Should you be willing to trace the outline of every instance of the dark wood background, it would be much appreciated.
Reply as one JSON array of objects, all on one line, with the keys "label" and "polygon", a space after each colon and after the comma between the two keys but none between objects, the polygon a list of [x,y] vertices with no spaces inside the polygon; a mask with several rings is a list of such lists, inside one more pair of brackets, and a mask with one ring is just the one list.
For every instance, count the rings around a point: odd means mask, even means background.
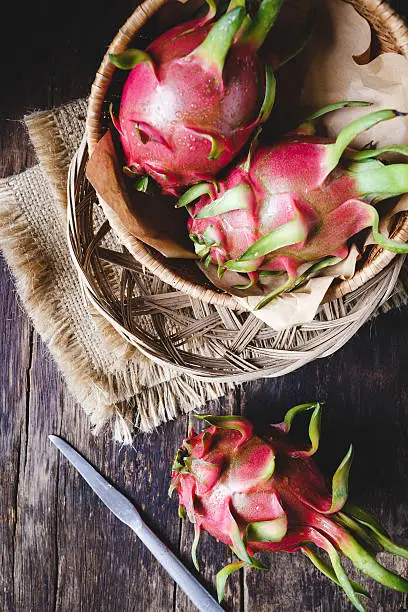
[{"label": "dark wood background", "polygon": [[[110,514],[47,439],[50,432],[66,438],[139,506],[147,522],[193,570],[189,554],[193,529],[177,520],[177,500],[167,498],[172,456],[187,430],[186,416],[159,428],[154,434],[137,436],[133,448],[121,448],[104,435],[94,438],[85,415],[68,394],[63,381],[50,356],[19,303],[12,280],[4,262],[0,258],[0,609],[10,611],[99,611],[110,612],[192,610],[190,603],[128,529]],[[278,421],[286,409],[297,403],[317,399],[325,401],[322,444],[318,459],[328,476],[334,470],[352,441],[356,449],[351,478],[350,497],[376,514],[397,541],[408,546],[408,375],[408,342],[407,309],[383,315],[365,326],[341,351],[282,378],[244,385],[224,400],[206,407],[210,411],[233,411]],[[69,3],[9,3],[7,20],[2,14],[1,116],[0,121],[1,176],[11,175],[33,165],[36,161],[21,119],[25,114],[87,96],[95,72],[109,42],[135,5],[132,1],[73,0]],[[280,554],[268,558],[269,572],[248,571],[231,579],[226,601],[227,610],[273,610],[277,612],[343,611],[353,609],[342,591],[317,572],[301,554]],[[230,558],[225,548],[204,535],[200,546],[201,578],[213,592],[215,574]],[[361,574],[358,578],[372,592],[371,610],[395,611],[408,609],[406,596],[383,588]],[[406,0],[392,1],[393,6],[408,15]],[[384,559],[392,567],[398,567],[388,556]]]}]

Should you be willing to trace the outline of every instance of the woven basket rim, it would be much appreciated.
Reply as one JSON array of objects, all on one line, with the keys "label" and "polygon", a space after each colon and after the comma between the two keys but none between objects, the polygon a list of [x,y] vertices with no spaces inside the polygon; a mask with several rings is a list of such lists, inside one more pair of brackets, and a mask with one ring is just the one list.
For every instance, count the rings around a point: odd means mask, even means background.
[{"label": "woven basket rim", "polygon": [[[109,54],[121,52],[128,48],[137,33],[160,8],[166,4],[168,0],[144,0],[131,14],[119,30],[107,49],[93,82],[88,100],[85,133],[90,156],[102,135],[101,116],[106,93],[116,69],[109,59]],[[177,289],[205,302],[232,309],[238,309],[237,299],[232,295],[221,291],[216,288],[210,289],[183,278],[170,267],[155,258],[150,248],[130,234],[110,206],[100,198],[100,203],[109,222],[123,245],[131,252],[134,257],[162,280]],[[394,40],[394,51],[398,51],[408,59],[408,27],[403,18],[384,0],[349,0],[356,8],[372,14]],[[396,255],[377,246],[368,260],[352,277],[337,284],[328,293],[329,299],[334,299],[348,294],[365,284],[390,264]],[[393,239],[403,242],[408,241],[408,213],[401,213],[391,235]]]}]

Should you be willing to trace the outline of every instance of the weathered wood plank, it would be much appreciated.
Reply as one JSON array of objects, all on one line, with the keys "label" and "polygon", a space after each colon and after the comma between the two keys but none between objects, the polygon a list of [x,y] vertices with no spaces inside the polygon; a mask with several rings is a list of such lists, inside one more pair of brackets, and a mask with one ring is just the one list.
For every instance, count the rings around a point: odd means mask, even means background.
[{"label": "weathered wood plank", "polygon": [[[349,497],[356,504],[366,508],[376,515],[394,539],[403,545],[408,546],[408,435],[406,426],[408,415],[408,385],[405,364],[408,360],[406,311],[384,315],[365,327],[340,351],[330,358],[310,364],[297,372],[276,380],[265,380],[246,385],[243,400],[244,412],[259,421],[278,422],[292,405],[317,399],[326,402],[323,414],[321,443],[316,459],[327,477],[331,476],[347,450],[350,441],[354,444],[355,456],[351,472]],[[281,612],[327,610],[346,611],[354,609],[341,590],[319,573],[301,553],[292,554],[280,553],[265,559],[271,569],[267,572],[245,571],[245,609],[273,610]],[[385,588],[356,570],[350,574],[371,592],[373,600],[367,609],[388,611],[407,609],[407,596]],[[389,554],[382,554],[383,563],[408,577],[408,563],[401,559],[392,559]]]},{"label": "weathered wood plank", "polygon": [[[57,523],[58,569],[58,589],[56,605],[58,610],[119,610],[126,612],[152,610],[169,610],[173,609],[174,583],[128,527],[119,522],[99,500],[65,459],[61,457],[58,485]],[[174,452],[173,440],[183,437],[185,424],[181,418],[150,435],[141,435],[136,438],[132,448],[123,449],[106,435],[95,438],[89,433],[89,425],[80,409],[64,413],[62,435],[90,460],[104,475],[133,501],[151,528],[176,552],[179,538],[179,525],[176,502],[168,500],[167,491],[170,481],[170,469]]]},{"label": "weathered wood plank", "polygon": [[56,576],[57,569],[56,530],[55,510],[57,495],[58,460],[49,450],[48,432],[59,430],[64,404],[63,384],[49,355],[36,334],[33,344],[28,393],[29,405],[26,423],[24,450],[21,455],[17,500],[18,510],[14,541],[15,555],[14,577],[15,585],[15,607],[19,610],[31,610],[40,609],[46,611],[54,609]]},{"label": "weathered wood plank", "polygon": [[[24,512],[24,507],[21,503],[22,488],[27,457],[30,411],[30,394],[33,339],[35,335],[22,305],[18,300],[14,283],[2,257],[0,257],[0,432],[0,540],[1,544],[0,563],[0,608],[6,610],[17,610],[19,599],[19,567],[22,561],[19,551],[16,547],[21,517]],[[4,177],[18,173],[35,162],[32,149],[23,126],[20,121],[22,109],[13,99],[3,100],[0,122],[0,176]]]},{"label": "weathered wood plank", "polygon": [[3,261],[0,257],[0,285],[1,289],[0,310],[0,456],[1,463],[0,476],[0,599],[0,610],[10,610],[14,609],[14,580],[15,564],[18,560],[14,547],[14,538],[19,510],[18,501],[18,490],[20,479],[20,473],[24,460],[24,451],[26,443],[26,423],[28,406],[27,389],[27,375],[30,365],[30,339],[31,329],[28,321],[15,298],[13,284]]}]

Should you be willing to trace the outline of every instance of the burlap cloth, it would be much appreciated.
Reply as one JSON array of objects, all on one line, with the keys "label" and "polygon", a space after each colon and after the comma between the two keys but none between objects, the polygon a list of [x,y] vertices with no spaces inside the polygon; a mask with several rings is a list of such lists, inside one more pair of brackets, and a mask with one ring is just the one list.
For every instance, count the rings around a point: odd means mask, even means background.
[{"label": "burlap cloth", "polygon": [[[115,439],[129,444],[137,430],[148,431],[181,413],[200,408],[206,401],[222,396],[233,386],[199,382],[171,368],[159,366],[146,358],[130,345],[97,313],[84,303],[79,281],[66,243],[66,183],[68,166],[83,137],[86,108],[86,101],[78,100],[57,109],[35,113],[24,119],[38,157],[38,165],[20,174],[0,181],[0,247],[14,277],[19,297],[34,326],[48,347],[65,379],[69,390],[85,410],[95,431],[106,425],[110,426]],[[408,300],[404,274],[386,309],[406,304]]]}]

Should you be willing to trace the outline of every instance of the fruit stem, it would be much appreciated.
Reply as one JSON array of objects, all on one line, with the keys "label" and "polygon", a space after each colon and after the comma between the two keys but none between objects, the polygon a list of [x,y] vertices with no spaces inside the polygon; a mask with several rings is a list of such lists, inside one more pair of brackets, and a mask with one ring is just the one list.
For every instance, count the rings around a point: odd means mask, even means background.
[{"label": "fruit stem", "polygon": [[404,593],[408,593],[408,581],[382,566],[363,546],[359,544],[351,534],[334,522],[329,517],[315,512],[311,517],[310,523],[314,527],[319,530],[324,532],[335,544],[340,549],[342,553],[352,561],[355,567],[375,580],[383,585]]},{"label": "fruit stem", "polygon": [[359,192],[363,196],[375,201],[379,201],[384,199],[401,195],[408,192],[408,164],[394,164],[386,166],[379,165],[366,170],[364,168],[364,161],[359,169],[360,164],[353,165],[353,169],[351,174],[355,175]]},{"label": "fruit stem", "polygon": [[379,552],[383,549],[379,544],[375,538],[374,534],[369,533],[367,529],[357,521],[343,511],[344,507],[343,507],[342,511],[339,511],[334,518],[337,523],[346,528],[356,537],[356,539],[363,543],[370,552],[375,553]]},{"label": "fruit stem", "polygon": [[222,74],[225,61],[236,34],[241,25],[245,15],[245,9],[238,7],[223,15],[214,25],[202,43],[185,58],[198,58],[211,70],[215,70],[219,84],[222,84]]},{"label": "fruit stem", "polygon": [[389,537],[387,533],[381,525],[376,520],[373,516],[366,511],[349,503],[344,506],[343,511],[348,514],[341,513],[341,517],[347,516],[347,520],[352,520],[363,526],[370,531],[370,537],[373,538],[378,546],[382,547],[389,552],[403,558],[408,559],[408,549],[394,543]]},{"label": "fruit stem", "polygon": [[347,535],[347,538],[344,538],[338,543],[341,550],[353,563],[356,567],[383,585],[394,589],[403,593],[408,593],[408,581],[387,569],[377,562],[375,558],[358,543],[351,535]]},{"label": "fruit stem", "polygon": [[[360,612],[365,612],[365,609],[357,595],[362,587],[355,589],[354,584],[348,577],[341,563],[340,557],[335,547],[332,543],[333,539],[337,541],[329,526],[338,527],[329,521],[323,530],[316,525],[307,529],[309,537],[305,538],[304,544],[310,541],[320,548],[326,551],[329,556],[336,579],[335,581],[341,586],[348,597],[355,607]],[[319,569],[324,570],[320,567],[320,560],[313,558],[308,554],[309,557],[316,565]],[[319,566],[315,563],[315,559],[319,561]],[[341,533],[342,529],[338,529]],[[345,531],[344,535],[348,535]]]},{"label": "fruit stem", "polygon": [[249,44],[256,49],[260,48],[274,24],[278,16],[284,1],[285,0],[262,0],[256,15],[244,33],[240,40],[240,43]]}]

